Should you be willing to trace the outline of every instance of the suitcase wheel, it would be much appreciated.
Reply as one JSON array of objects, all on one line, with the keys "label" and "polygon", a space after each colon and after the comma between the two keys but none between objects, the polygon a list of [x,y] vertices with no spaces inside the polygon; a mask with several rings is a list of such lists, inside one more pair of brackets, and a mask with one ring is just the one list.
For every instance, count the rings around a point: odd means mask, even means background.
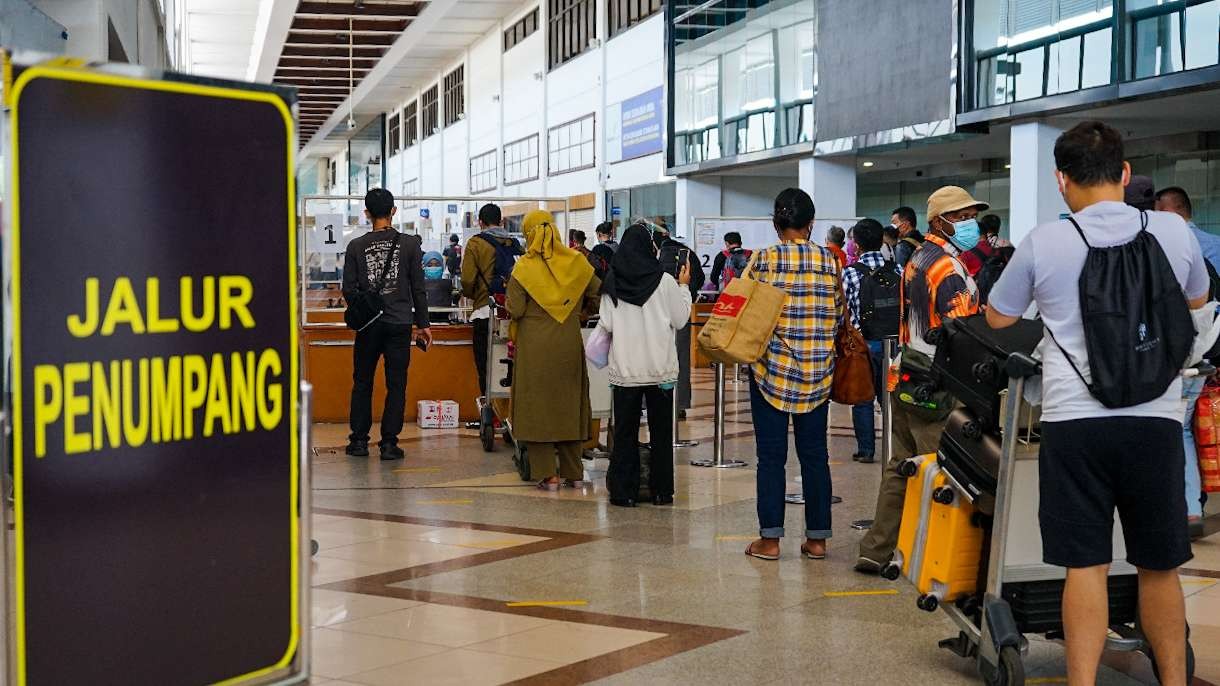
[{"label": "suitcase wheel", "polygon": [[901,573],[901,566],[892,561],[891,561],[880,572],[881,577],[887,580],[892,581],[897,580]]},{"label": "suitcase wheel", "polygon": [[982,427],[979,421],[972,420],[963,424],[962,429],[963,436],[971,440],[977,440],[981,438],[982,434]]},{"label": "suitcase wheel", "polygon": [[952,488],[943,486],[937,488],[933,491],[932,498],[934,502],[944,505],[949,505],[953,503],[955,498],[955,494]]},{"label": "suitcase wheel", "polygon": [[900,476],[907,478],[913,478],[918,472],[918,465],[914,460],[908,459],[901,462],[897,467],[897,471]]},{"label": "suitcase wheel", "polygon": [[972,372],[978,382],[987,384],[994,383],[998,378],[998,367],[994,360],[988,360],[983,362],[977,363],[972,366]]},{"label": "suitcase wheel", "polygon": [[918,608],[927,612],[935,612],[939,606],[939,600],[935,595],[927,594],[921,594],[917,600],[917,606]]}]

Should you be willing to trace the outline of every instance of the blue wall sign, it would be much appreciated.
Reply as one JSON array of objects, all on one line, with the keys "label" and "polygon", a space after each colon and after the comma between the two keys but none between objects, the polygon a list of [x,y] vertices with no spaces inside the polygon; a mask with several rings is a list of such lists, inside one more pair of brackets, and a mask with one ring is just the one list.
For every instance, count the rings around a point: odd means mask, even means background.
[{"label": "blue wall sign", "polygon": [[621,105],[621,159],[625,160],[661,152],[663,145],[663,87],[659,87],[623,101]]}]

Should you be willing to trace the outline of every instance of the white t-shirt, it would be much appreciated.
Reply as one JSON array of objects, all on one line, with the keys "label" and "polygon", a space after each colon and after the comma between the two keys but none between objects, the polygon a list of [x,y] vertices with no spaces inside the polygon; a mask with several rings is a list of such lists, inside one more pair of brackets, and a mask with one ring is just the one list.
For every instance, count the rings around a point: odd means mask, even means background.
[{"label": "white t-shirt", "polygon": [[[1042,420],[1053,422],[1087,418],[1121,416],[1157,417],[1181,421],[1181,379],[1175,380],[1160,398],[1132,407],[1108,409],[1095,399],[1064,357],[1059,345],[1068,352],[1085,379],[1090,377],[1079,299],[1079,279],[1088,249],[1072,225],[1064,219],[1039,225],[1022,241],[989,296],[988,306],[1007,316],[1021,316],[1035,303],[1047,328],[1053,332],[1055,341],[1044,344]],[[1208,294],[1209,279],[1198,242],[1179,215],[1166,212],[1148,212],[1148,231],[1158,240],[1187,298],[1193,300]],[[1139,211],[1118,201],[1098,202],[1073,215],[1092,247],[1109,247],[1126,243],[1133,239],[1142,225]]]}]

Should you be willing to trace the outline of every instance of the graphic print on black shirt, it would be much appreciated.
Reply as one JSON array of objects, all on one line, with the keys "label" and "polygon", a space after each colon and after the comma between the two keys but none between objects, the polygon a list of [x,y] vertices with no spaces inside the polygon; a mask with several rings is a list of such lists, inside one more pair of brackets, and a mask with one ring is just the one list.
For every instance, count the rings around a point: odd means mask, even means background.
[{"label": "graphic print on black shirt", "polygon": [[397,233],[391,238],[384,240],[377,240],[370,243],[364,250],[365,272],[368,279],[370,288],[379,280],[382,284],[380,293],[384,296],[396,293],[398,289],[400,256],[402,250],[395,250],[387,271],[383,272],[386,268],[387,257],[392,250]]}]

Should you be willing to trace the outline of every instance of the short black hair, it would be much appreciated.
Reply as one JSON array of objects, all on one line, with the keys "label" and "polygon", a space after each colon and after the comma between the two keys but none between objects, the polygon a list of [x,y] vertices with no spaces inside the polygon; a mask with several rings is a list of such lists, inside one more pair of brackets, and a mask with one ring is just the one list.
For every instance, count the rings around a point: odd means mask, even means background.
[{"label": "short black hair", "polygon": [[900,220],[907,223],[913,227],[918,227],[918,221],[916,213],[914,209],[908,206],[902,206],[895,209],[891,212],[891,215],[897,215]]},{"label": "short black hair", "polygon": [[831,226],[826,233],[826,242],[841,247],[845,246],[846,234],[843,228],[839,226]]},{"label": "short black hair", "polygon": [[1156,199],[1158,202],[1163,200],[1169,198],[1171,202],[1182,209],[1188,214],[1193,216],[1193,207],[1189,195],[1182,187],[1172,186],[1162,189],[1156,193]]},{"label": "short black hair", "polygon": [[495,204],[489,203],[480,208],[478,217],[479,221],[488,226],[497,226],[501,224],[502,220],[501,208]]},{"label": "short black hair", "polygon": [[733,245],[740,246],[742,243],[742,238],[739,232],[733,231],[725,234],[724,237],[724,242],[729,245]]},{"label": "short black hair", "polygon": [[883,237],[889,238],[897,242],[899,238],[899,234],[898,229],[891,225],[884,225],[883,228]]},{"label": "short black hair", "polygon": [[982,233],[986,235],[998,235],[1001,227],[1001,221],[1000,217],[994,214],[988,214],[978,219],[978,223]]},{"label": "short black hair", "polygon": [[806,192],[798,188],[787,188],[778,194],[774,203],[773,221],[776,227],[781,230],[794,229],[804,229],[815,219],[816,209],[812,199]]},{"label": "short black hair", "polygon": [[451,234],[450,238],[449,239],[450,243],[456,244],[460,242],[460,237],[456,234]]},{"label": "short black hair", "polygon": [[598,224],[595,230],[596,234],[600,236],[612,236],[614,232],[614,225],[612,221],[606,221]]},{"label": "short black hair", "polygon": [[853,238],[861,253],[879,251],[882,245],[883,227],[877,220],[870,218],[864,218],[855,224],[852,230]]},{"label": "short black hair", "polygon": [[569,242],[575,242],[583,245],[587,239],[586,233],[580,230],[573,229],[568,232]]},{"label": "short black hair", "polygon": [[1125,156],[1123,138],[1119,131],[1103,122],[1094,120],[1082,122],[1059,136],[1054,147],[1056,169],[1077,184],[1085,187],[1122,182]]},{"label": "short black hair", "polygon": [[395,206],[395,201],[393,195],[387,190],[383,188],[375,188],[368,191],[365,197],[365,208],[373,219],[385,219],[391,217],[393,211]]}]

